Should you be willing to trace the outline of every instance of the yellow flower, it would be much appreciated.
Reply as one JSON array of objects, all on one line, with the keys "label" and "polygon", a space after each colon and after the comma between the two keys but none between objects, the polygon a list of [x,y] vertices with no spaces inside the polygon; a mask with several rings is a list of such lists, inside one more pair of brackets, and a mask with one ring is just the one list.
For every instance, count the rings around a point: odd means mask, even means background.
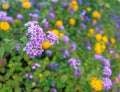
[{"label": "yellow flower", "polygon": [[52,44],[50,42],[46,41],[42,43],[42,47],[43,49],[47,49],[51,47]]},{"label": "yellow flower", "polygon": [[57,29],[53,29],[52,32],[56,34],[58,36],[59,35],[59,31]]},{"label": "yellow flower", "polygon": [[92,35],[89,33],[87,33],[87,37],[91,37]]},{"label": "yellow flower", "polygon": [[59,27],[63,26],[63,22],[61,20],[57,20],[56,22],[56,26]]},{"label": "yellow flower", "polygon": [[95,39],[98,41],[100,41],[102,39],[102,35],[98,33],[98,34],[95,35]]},{"label": "yellow flower", "polygon": [[71,8],[74,8],[72,9],[76,11],[80,8],[79,7],[78,5],[75,5]]},{"label": "yellow flower", "polygon": [[104,48],[100,43],[96,43],[94,49],[97,54],[101,54],[102,53]]},{"label": "yellow flower", "polygon": [[75,0],[71,2],[71,6],[77,5],[78,4],[77,1],[75,1]]},{"label": "yellow flower", "polygon": [[105,50],[106,49],[106,45],[104,44],[102,44],[101,47],[102,50]]},{"label": "yellow flower", "polygon": [[101,47],[95,47],[95,49],[94,49],[97,55],[98,54],[102,54],[103,51]]},{"label": "yellow flower", "polygon": [[9,8],[9,5],[5,3],[3,5],[2,3],[2,8],[6,10]]},{"label": "yellow flower", "polygon": [[97,23],[97,20],[94,19],[93,22],[96,26]]},{"label": "yellow flower", "polygon": [[26,1],[27,2],[23,2],[22,7],[26,9],[32,8],[31,7],[31,3]]},{"label": "yellow flower", "polygon": [[110,41],[113,46],[116,42],[117,41],[113,38],[110,38]]},{"label": "yellow flower", "polygon": [[26,0],[21,0],[22,3],[28,1]]},{"label": "yellow flower", "polygon": [[100,47],[101,49],[101,44],[100,43],[96,43],[95,46],[96,47]]},{"label": "yellow flower", "polygon": [[70,18],[69,21],[70,26],[71,25],[75,25],[75,21],[76,22],[74,18]]},{"label": "yellow flower", "polygon": [[4,31],[5,31],[9,30],[10,26],[8,22],[0,22],[0,29]]},{"label": "yellow flower", "polygon": [[92,13],[92,17],[95,18],[101,18],[101,14],[97,11],[95,11]]},{"label": "yellow flower", "polygon": [[96,77],[93,77],[90,82],[92,88],[96,91],[101,91],[103,88],[103,83],[101,79],[97,79]]},{"label": "yellow flower", "polygon": [[86,10],[88,12],[90,12],[91,11],[91,7],[87,7]]},{"label": "yellow flower", "polygon": [[91,29],[90,27],[89,32],[91,35],[94,34],[95,31],[92,27]]},{"label": "yellow flower", "polygon": [[102,39],[102,40],[104,43],[108,42],[108,40],[107,36],[103,36]]},{"label": "yellow flower", "polygon": [[63,33],[59,33],[59,37],[63,37],[65,35]]}]

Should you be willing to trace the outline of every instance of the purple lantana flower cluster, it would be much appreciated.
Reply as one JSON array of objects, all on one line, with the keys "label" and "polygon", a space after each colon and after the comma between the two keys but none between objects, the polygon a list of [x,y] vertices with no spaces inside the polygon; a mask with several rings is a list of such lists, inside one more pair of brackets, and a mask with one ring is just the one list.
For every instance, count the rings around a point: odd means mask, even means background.
[{"label": "purple lantana flower cluster", "polygon": [[112,74],[112,70],[110,69],[111,63],[110,65],[110,60],[106,59],[105,57],[101,55],[95,54],[94,57],[97,61],[98,60],[102,61],[104,66],[103,67],[103,73],[105,76],[106,77],[102,78],[104,87],[104,90],[110,90],[112,86],[112,82],[110,78]]},{"label": "purple lantana flower cluster", "polygon": [[74,58],[70,58],[68,61],[68,62],[70,65],[71,66],[75,67],[74,68],[74,75],[76,76],[80,76],[80,72],[79,67],[81,64],[81,60],[76,59]]},{"label": "purple lantana flower cluster", "polygon": [[39,26],[37,21],[32,21],[28,22],[24,25],[28,27],[28,32],[25,34],[28,36],[29,40],[28,44],[27,42],[25,48],[24,47],[24,52],[25,50],[27,54],[32,58],[36,56],[40,57],[41,56],[43,51],[42,44],[44,41],[48,41],[49,42],[53,45],[54,43],[58,43],[58,39],[59,37],[52,32],[47,32],[47,34],[43,32],[43,29]]},{"label": "purple lantana flower cluster", "polygon": [[0,11],[0,21],[6,21],[12,23],[14,22],[14,19],[6,14],[8,13],[4,11]]}]

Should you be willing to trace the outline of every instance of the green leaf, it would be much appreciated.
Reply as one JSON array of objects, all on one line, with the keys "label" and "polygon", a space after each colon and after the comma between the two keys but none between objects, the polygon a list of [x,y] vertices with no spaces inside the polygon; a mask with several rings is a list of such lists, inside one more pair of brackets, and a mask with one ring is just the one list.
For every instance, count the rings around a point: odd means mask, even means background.
[{"label": "green leaf", "polygon": [[5,52],[5,49],[2,45],[0,48],[0,58],[2,58],[3,57]]},{"label": "green leaf", "polygon": [[28,38],[25,36],[23,36],[20,40],[24,43],[28,41]]}]

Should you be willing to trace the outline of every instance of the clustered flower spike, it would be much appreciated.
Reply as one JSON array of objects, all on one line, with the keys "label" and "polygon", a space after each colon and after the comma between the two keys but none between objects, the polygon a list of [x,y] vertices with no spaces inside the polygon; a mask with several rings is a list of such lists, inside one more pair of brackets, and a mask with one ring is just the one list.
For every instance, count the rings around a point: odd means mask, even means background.
[{"label": "clustered flower spike", "polygon": [[75,67],[74,68],[74,75],[76,76],[80,76],[81,72],[80,73],[79,67],[81,64],[81,60],[79,60],[74,58],[70,58],[68,61],[68,62],[70,65],[71,66]]},{"label": "clustered flower spike", "polygon": [[109,78],[105,77],[107,78],[102,78],[104,87],[104,90],[110,90],[112,85],[112,82]]},{"label": "clustered flower spike", "polygon": [[26,51],[28,55],[32,58],[35,56],[39,56],[37,57],[41,56],[43,51],[42,44],[44,41],[48,41],[49,42],[53,45],[54,43],[58,43],[58,36],[56,35],[52,32],[48,32],[48,35],[44,33],[42,28],[39,26],[37,21],[32,21],[28,22],[24,25],[28,27],[28,32],[25,34],[28,36],[29,40],[28,44],[27,42],[25,49],[24,47],[24,51]]},{"label": "clustered flower spike", "polygon": [[103,89],[106,90],[110,90],[112,85],[112,82],[109,77],[111,77],[112,73],[112,70],[110,69],[111,63],[110,65],[110,60],[106,59],[105,57],[101,55],[95,54],[94,57],[96,60],[101,60],[102,61],[104,66],[103,67],[103,74],[107,77],[103,78],[102,77],[103,83]]}]

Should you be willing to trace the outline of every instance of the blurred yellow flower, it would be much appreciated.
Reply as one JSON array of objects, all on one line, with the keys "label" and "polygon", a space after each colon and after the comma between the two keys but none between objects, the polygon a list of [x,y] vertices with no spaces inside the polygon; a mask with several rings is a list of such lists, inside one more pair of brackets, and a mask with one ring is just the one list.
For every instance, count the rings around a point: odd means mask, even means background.
[{"label": "blurred yellow flower", "polygon": [[101,44],[101,49],[104,50],[106,49],[106,45],[105,44]]},{"label": "blurred yellow flower", "polygon": [[97,10],[93,11],[92,16],[94,18],[101,18],[101,14],[97,11],[95,11]]},{"label": "blurred yellow flower", "polygon": [[57,29],[53,29],[52,32],[56,34],[58,36],[59,35],[59,31]]},{"label": "blurred yellow flower", "polygon": [[108,42],[108,37],[106,36],[104,36],[103,35],[102,40],[104,43]]},{"label": "blurred yellow flower", "polygon": [[76,22],[74,18],[70,18],[69,21],[70,26],[71,25],[75,25],[75,21]]},{"label": "blurred yellow flower", "polygon": [[63,33],[59,33],[59,37],[63,37],[65,35]]},{"label": "blurred yellow flower", "polygon": [[4,31],[5,31],[9,30],[10,26],[8,22],[0,22],[0,29]]},{"label": "blurred yellow flower", "polygon": [[22,4],[24,2],[27,2],[27,0],[21,0]]},{"label": "blurred yellow flower", "polygon": [[78,5],[75,5],[71,8],[74,8],[72,9],[76,11],[80,8],[79,7]]},{"label": "blurred yellow flower", "polygon": [[97,79],[96,77],[93,77],[90,82],[92,88],[96,91],[101,91],[103,88],[103,83],[101,79]]},{"label": "blurred yellow flower", "polygon": [[101,43],[96,43],[94,49],[97,54],[101,54],[105,48],[104,45],[99,44]]},{"label": "blurred yellow flower", "polygon": [[93,22],[96,26],[97,23],[97,20],[94,19]]},{"label": "blurred yellow flower", "polygon": [[113,38],[110,38],[110,41],[113,46],[116,42],[117,41]]},{"label": "blurred yellow flower", "polygon": [[57,20],[55,25],[58,27],[59,27],[63,26],[63,22],[61,20]]},{"label": "blurred yellow flower", "polygon": [[30,7],[32,6],[31,3],[26,1],[27,2],[23,2],[22,7],[26,9],[32,8]]},{"label": "blurred yellow flower", "polygon": [[7,10],[9,7],[9,5],[5,3],[3,3],[2,6],[3,9]]},{"label": "blurred yellow flower", "polygon": [[86,10],[88,12],[90,12],[91,11],[91,7],[87,7]]},{"label": "blurred yellow flower", "polygon": [[43,49],[47,49],[51,47],[51,43],[47,41],[46,41],[42,43],[42,47]]},{"label": "blurred yellow flower", "polygon": [[100,41],[102,39],[102,35],[98,33],[98,34],[95,35],[95,39],[98,41]]},{"label": "blurred yellow flower", "polygon": [[91,35],[94,34],[95,31],[92,27],[91,29],[90,27],[89,32]]}]

